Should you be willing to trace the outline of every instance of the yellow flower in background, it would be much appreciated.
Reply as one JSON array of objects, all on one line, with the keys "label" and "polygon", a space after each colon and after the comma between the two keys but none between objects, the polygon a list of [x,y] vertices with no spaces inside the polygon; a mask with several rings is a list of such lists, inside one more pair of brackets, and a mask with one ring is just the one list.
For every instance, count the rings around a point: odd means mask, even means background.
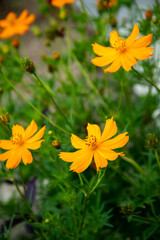
[{"label": "yellow flower in background", "polygon": [[56,7],[61,7],[65,5],[66,4],[70,4],[74,2],[76,0],[51,0],[51,4]]},{"label": "yellow flower in background", "polygon": [[0,21],[0,38],[3,39],[9,38],[17,34],[21,35],[25,33],[29,28],[29,25],[35,20],[35,16],[34,14],[30,14],[29,16],[28,10],[24,10],[18,18],[17,19],[17,15],[13,12],[10,12],[5,19],[1,20]]},{"label": "yellow flower in background", "polygon": [[37,132],[38,128],[37,125],[33,119],[29,126],[25,130],[22,126],[18,125],[14,125],[12,128],[12,137],[8,140],[0,140],[0,148],[7,150],[9,150],[4,153],[0,154],[0,161],[4,161],[7,160],[6,167],[6,168],[11,169],[17,167],[22,159],[22,160],[25,165],[28,164],[32,163],[33,159],[31,152],[27,149],[35,150],[41,147],[41,143],[45,141],[44,139],[40,140],[43,136],[45,131],[45,126],[43,127]]},{"label": "yellow flower in background", "polygon": [[151,42],[153,34],[150,34],[146,36],[140,37],[140,38],[136,40],[139,34],[139,29],[138,25],[135,24],[131,34],[130,35],[127,39],[121,38],[119,36],[117,31],[112,31],[111,33],[110,40],[110,44],[111,44],[113,48],[109,47],[104,47],[96,43],[91,45],[93,46],[93,50],[96,54],[100,56],[93,59],[90,61],[95,65],[101,67],[111,64],[109,67],[104,70],[104,72],[114,72],[118,71],[121,66],[127,71],[130,71],[132,66],[137,64],[137,63],[136,59],[140,60],[144,60],[148,58],[153,55],[153,48],[149,46],[150,47],[147,47]]},{"label": "yellow flower in background", "polygon": [[97,170],[97,171],[101,170],[98,168],[103,168],[107,166],[108,164],[108,160],[113,161],[118,158],[119,155],[124,156],[123,152],[118,153],[112,150],[114,149],[123,147],[128,141],[130,136],[126,136],[127,132],[120,134],[114,138],[112,138],[117,132],[117,126],[115,121],[113,121],[113,117],[110,119],[106,120],[106,122],[103,133],[101,135],[101,131],[98,125],[88,123],[87,127],[88,135],[84,140],[80,139],[77,135],[72,134],[71,138],[71,142],[74,148],[79,149],[81,149],[74,152],[60,152],[59,157],[63,160],[67,162],[73,162],[71,166],[70,165],[70,170],[72,170],[78,173],[82,172],[88,168],[88,166],[91,164],[93,157],[95,162]]}]

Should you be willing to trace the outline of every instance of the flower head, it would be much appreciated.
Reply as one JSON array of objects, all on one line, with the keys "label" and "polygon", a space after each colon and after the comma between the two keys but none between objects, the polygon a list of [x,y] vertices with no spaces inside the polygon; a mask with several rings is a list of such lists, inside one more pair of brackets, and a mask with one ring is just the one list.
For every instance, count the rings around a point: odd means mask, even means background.
[{"label": "flower head", "polygon": [[17,34],[22,35],[29,29],[29,25],[35,20],[35,16],[34,14],[30,14],[29,16],[28,10],[24,10],[18,18],[17,19],[17,15],[13,12],[10,12],[5,19],[1,20],[0,21],[0,37],[1,39],[5,39],[13,36]]},{"label": "flower head", "polygon": [[80,139],[77,135],[72,134],[71,138],[71,142],[74,148],[78,149],[80,149],[75,152],[61,152],[59,156],[60,156],[60,158],[67,162],[73,162],[71,166],[70,165],[70,170],[72,170],[78,173],[82,172],[88,168],[88,166],[91,164],[93,157],[95,162],[97,170],[97,171],[101,170],[98,168],[103,168],[107,166],[108,164],[108,160],[113,161],[118,158],[119,155],[124,156],[123,152],[118,153],[112,150],[114,149],[123,147],[128,141],[130,136],[126,136],[127,132],[120,134],[114,138],[112,138],[117,132],[117,126],[115,121],[113,121],[113,116],[112,118],[107,120],[104,129],[103,133],[101,135],[101,131],[98,125],[88,123],[87,127],[88,135],[84,140]]},{"label": "flower head", "polygon": [[65,5],[66,4],[70,4],[76,0],[51,0],[51,4],[56,7],[61,7]]},{"label": "flower head", "polygon": [[93,50],[96,54],[100,56],[93,59],[90,61],[95,65],[101,67],[103,67],[111,63],[112,63],[109,67],[104,70],[104,72],[114,72],[118,71],[121,66],[127,71],[130,71],[132,66],[137,64],[137,63],[136,59],[140,60],[144,60],[153,55],[153,48],[149,46],[150,47],[146,47],[151,43],[152,37],[154,35],[150,34],[142,37],[136,40],[139,34],[139,30],[138,25],[135,24],[131,34],[130,35],[127,39],[121,38],[119,36],[117,31],[112,31],[111,33],[110,40],[110,44],[111,44],[113,48],[109,47],[104,47],[96,43],[92,44],[93,48]]},{"label": "flower head", "polygon": [[17,167],[22,159],[22,160],[25,165],[28,164],[32,163],[33,159],[31,152],[27,149],[35,150],[41,147],[41,143],[45,141],[44,139],[40,139],[43,137],[45,130],[45,126],[40,129],[36,134],[36,132],[38,129],[37,125],[34,120],[32,120],[29,126],[25,130],[22,126],[18,125],[14,125],[12,128],[12,137],[8,140],[0,140],[0,148],[7,150],[9,150],[4,153],[0,154],[0,161],[4,161],[7,160],[6,167],[6,168],[11,169]]}]

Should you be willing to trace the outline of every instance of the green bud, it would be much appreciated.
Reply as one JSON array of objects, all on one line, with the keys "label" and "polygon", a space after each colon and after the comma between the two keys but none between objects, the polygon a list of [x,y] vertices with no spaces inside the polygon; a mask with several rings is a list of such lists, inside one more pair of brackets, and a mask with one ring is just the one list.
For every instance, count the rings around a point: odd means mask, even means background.
[{"label": "green bud", "polygon": [[5,125],[9,124],[9,113],[4,111],[2,107],[0,107],[0,121]]},{"label": "green bud", "polygon": [[35,72],[35,68],[33,62],[28,58],[21,58],[21,60],[20,61],[22,66],[24,70],[30,73],[34,73]]},{"label": "green bud", "polygon": [[149,133],[148,135],[147,133],[146,140],[146,147],[149,148],[157,148],[159,144],[159,141],[155,134]]}]

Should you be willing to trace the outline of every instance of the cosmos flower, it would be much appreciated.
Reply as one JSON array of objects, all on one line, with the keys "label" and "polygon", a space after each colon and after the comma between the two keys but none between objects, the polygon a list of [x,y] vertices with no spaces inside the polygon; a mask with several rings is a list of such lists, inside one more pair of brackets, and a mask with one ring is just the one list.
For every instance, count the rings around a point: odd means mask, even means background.
[{"label": "cosmos flower", "polygon": [[118,71],[121,66],[127,71],[130,71],[132,66],[137,64],[137,63],[136,59],[140,60],[144,60],[148,58],[153,55],[153,48],[149,46],[150,47],[146,47],[151,43],[152,37],[154,35],[150,34],[142,37],[136,40],[139,34],[139,30],[138,25],[135,24],[131,34],[130,35],[127,39],[121,38],[119,36],[117,31],[112,31],[111,33],[110,40],[110,44],[111,44],[113,48],[109,47],[104,47],[96,43],[92,44],[93,48],[93,50],[96,54],[100,56],[93,59],[90,61],[95,65],[101,67],[103,67],[112,63],[109,67],[104,70],[104,72],[114,72]]},{"label": "cosmos flower", "polygon": [[1,20],[0,21],[0,39],[6,39],[11,37],[17,34],[22,35],[29,29],[29,25],[35,20],[35,16],[34,14],[30,14],[29,16],[28,10],[24,10],[18,18],[17,19],[17,15],[13,12],[10,12],[5,19]]},{"label": "cosmos flower", "polygon": [[119,155],[124,156],[123,152],[118,153],[112,150],[114,149],[123,147],[128,141],[130,136],[126,136],[127,132],[120,134],[114,138],[112,138],[117,132],[117,126],[115,121],[113,121],[113,117],[110,119],[106,120],[106,122],[103,133],[101,135],[101,131],[98,125],[88,123],[87,127],[88,135],[84,140],[80,139],[77,135],[72,134],[71,138],[71,142],[74,148],[78,149],[80,149],[75,152],[60,152],[59,157],[63,160],[67,162],[73,162],[70,167],[70,170],[72,170],[78,173],[82,172],[88,168],[88,166],[91,164],[93,157],[95,162],[97,170],[98,171],[102,168],[106,167],[108,164],[108,160],[113,161],[118,158]]},{"label": "cosmos flower", "polygon": [[0,154],[0,161],[4,161],[7,160],[6,167],[7,168],[9,169],[16,168],[19,164],[22,158],[22,160],[25,165],[28,164],[32,163],[33,159],[31,152],[27,149],[35,150],[41,147],[41,143],[45,141],[44,139],[40,139],[43,137],[45,130],[45,126],[40,129],[36,134],[36,132],[38,129],[37,125],[33,119],[25,131],[22,126],[18,125],[14,125],[12,128],[12,137],[8,140],[0,140],[0,148],[7,150],[9,150],[4,153]]},{"label": "cosmos flower", "polygon": [[61,7],[65,5],[66,4],[70,4],[76,0],[51,0],[51,4],[56,7]]}]

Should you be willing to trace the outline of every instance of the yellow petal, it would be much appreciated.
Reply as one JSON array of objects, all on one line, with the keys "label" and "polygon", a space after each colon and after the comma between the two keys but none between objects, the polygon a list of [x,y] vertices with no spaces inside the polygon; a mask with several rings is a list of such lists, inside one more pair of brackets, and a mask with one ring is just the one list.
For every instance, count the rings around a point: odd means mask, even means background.
[{"label": "yellow petal", "polygon": [[153,34],[149,34],[149,35],[141,37],[134,42],[131,47],[133,48],[137,48],[146,47],[150,44],[152,40]]},{"label": "yellow petal", "polygon": [[0,140],[0,148],[7,150],[9,150],[15,148],[15,144],[12,144],[11,140]]},{"label": "yellow petal", "polygon": [[101,147],[104,147],[110,149],[114,149],[123,147],[129,140],[129,136],[125,136],[129,133],[128,132],[124,132],[126,133],[120,134],[116,137],[112,139],[106,141],[101,144]]},{"label": "yellow petal", "polygon": [[114,72],[118,71],[121,66],[120,54],[119,54],[110,66],[103,71],[106,72]]},{"label": "yellow petal", "polygon": [[18,149],[20,150],[16,152],[15,151],[13,155],[9,157],[7,162],[6,165],[7,170],[8,169],[12,169],[18,166],[21,160],[21,149]]},{"label": "yellow petal", "polygon": [[27,149],[23,148],[22,153],[22,160],[25,165],[28,164],[32,163],[33,159],[31,152]]},{"label": "yellow petal", "polygon": [[127,51],[137,59],[142,60],[144,60],[148,58],[153,55],[153,48],[151,47],[146,47],[142,48],[132,48]]},{"label": "yellow petal", "polygon": [[41,140],[29,143],[24,143],[23,147],[28,149],[35,150],[41,147],[41,143],[45,141],[44,139]]},{"label": "yellow petal", "polygon": [[113,161],[118,158],[118,156],[119,154],[114,151],[111,150],[107,148],[100,146],[99,146],[97,150],[101,156],[102,156],[108,160]]},{"label": "yellow petal", "polygon": [[4,153],[0,154],[0,161],[4,161],[14,154],[15,152],[13,149],[8,151],[7,151]]},{"label": "yellow petal", "polygon": [[113,121],[113,117],[110,119],[106,120],[106,121],[103,133],[102,132],[102,136],[100,140],[102,142],[103,142],[115,135],[117,132],[117,126],[115,121]]},{"label": "yellow petal", "polygon": [[18,125],[13,125],[12,130],[12,135],[19,134],[21,134],[23,137],[23,135],[25,131],[23,127],[17,124]]},{"label": "yellow petal", "polygon": [[138,36],[139,34],[139,29],[138,25],[134,24],[134,26],[132,32],[128,38],[126,40],[126,45],[127,47],[131,45],[135,40]]},{"label": "yellow petal", "polygon": [[78,173],[82,172],[87,169],[90,164],[91,164],[93,157],[93,151],[89,151],[91,150],[88,148],[85,150],[83,150],[82,154],[76,159],[75,160],[70,167],[70,170],[72,170]]},{"label": "yellow petal", "polygon": [[110,40],[109,38],[110,43],[114,48],[116,43],[119,39],[119,36],[117,31],[113,31],[111,32],[110,33]]},{"label": "yellow petal", "polygon": [[97,57],[91,60],[92,63],[97,66],[102,67],[103,67],[109,64],[115,60],[117,56],[117,53],[112,54],[114,55],[110,55],[101,57]]},{"label": "yellow petal", "polygon": [[84,149],[80,149],[82,150],[79,150],[75,152],[60,152],[59,157],[63,160],[67,162],[71,162],[76,161],[74,160],[78,158],[83,155],[81,154],[84,154]]},{"label": "yellow petal", "polygon": [[17,16],[14,12],[10,12],[7,16],[6,18],[8,21],[15,20]]},{"label": "yellow petal", "polygon": [[128,58],[126,53],[122,53],[121,56],[121,61],[122,67],[123,67],[125,71],[130,71],[132,66],[135,64]]},{"label": "yellow petal", "polygon": [[101,155],[100,155],[99,151],[96,150],[94,153],[94,160],[96,165],[97,171],[101,170],[98,168],[103,168],[107,166],[108,165],[108,161]]},{"label": "yellow petal", "polygon": [[38,129],[37,125],[33,119],[30,124],[26,129],[25,131],[24,140],[26,140],[32,136],[34,135],[32,134],[36,134],[35,133]]},{"label": "yellow petal", "polygon": [[112,55],[116,53],[116,50],[110,47],[105,47],[96,43],[91,45],[93,46],[93,50],[97,55],[102,56],[107,56]]},{"label": "yellow petal", "polygon": [[43,136],[44,135],[46,126],[43,127],[32,137],[27,140],[26,143],[31,143],[41,139]]},{"label": "yellow petal", "polygon": [[73,134],[71,136],[71,143],[74,148],[79,149],[80,149],[86,146],[85,141],[81,139],[77,136]]},{"label": "yellow petal", "polygon": [[99,126],[95,124],[92,124],[88,123],[87,128],[88,136],[94,135],[92,136],[94,136],[99,140],[101,136],[101,131]]},{"label": "yellow petal", "polygon": [[25,9],[25,11],[24,9],[17,20],[19,21],[22,21],[29,15],[28,10]]},{"label": "yellow petal", "polygon": [[30,24],[35,21],[35,15],[34,14],[30,14],[24,21],[25,24]]}]

